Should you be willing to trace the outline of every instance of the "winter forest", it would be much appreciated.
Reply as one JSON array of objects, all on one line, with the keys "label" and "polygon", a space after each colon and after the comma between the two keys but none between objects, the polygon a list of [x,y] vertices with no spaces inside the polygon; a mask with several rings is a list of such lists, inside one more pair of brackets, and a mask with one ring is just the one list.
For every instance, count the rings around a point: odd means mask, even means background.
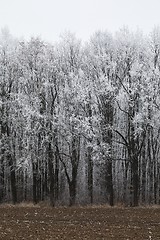
[{"label": "winter forest", "polygon": [[126,28],[121,29],[113,35],[108,32],[96,32],[86,44],[76,38],[74,34],[69,33],[63,34],[56,44],[47,43],[39,38],[32,38],[28,41],[16,39],[7,31],[2,30],[0,36],[0,203],[11,202],[15,203],[26,202],[49,202],[52,206],[67,205],[71,206],[77,204],[83,205],[94,204],[102,204],[132,206],[155,204],[160,204],[160,28],[156,27],[148,36],[143,35],[140,31],[132,32]]}]

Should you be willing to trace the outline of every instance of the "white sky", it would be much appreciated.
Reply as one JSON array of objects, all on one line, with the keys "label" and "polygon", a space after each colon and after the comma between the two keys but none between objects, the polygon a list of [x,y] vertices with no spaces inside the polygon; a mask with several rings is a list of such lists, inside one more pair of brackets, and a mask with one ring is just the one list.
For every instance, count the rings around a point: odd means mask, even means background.
[{"label": "white sky", "polygon": [[114,32],[124,26],[128,26],[132,30],[141,29],[146,33],[150,32],[155,25],[160,25],[160,0],[0,0],[0,28],[7,26],[12,34],[17,37],[23,37],[28,39],[31,36],[41,36],[43,40],[53,41],[57,40],[60,34],[66,31],[70,31],[74,33],[83,40],[87,40],[91,34],[98,30],[103,30],[107,29],[109,31]]}]

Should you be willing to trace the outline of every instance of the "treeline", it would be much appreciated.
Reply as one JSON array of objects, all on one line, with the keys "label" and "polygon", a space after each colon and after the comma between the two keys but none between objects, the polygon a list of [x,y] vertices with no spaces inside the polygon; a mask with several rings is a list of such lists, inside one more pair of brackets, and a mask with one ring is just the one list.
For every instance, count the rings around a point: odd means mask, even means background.
[{"label": "treeline", "polygon": [[16,40],[6,31],[2,31],[0,37],[0,203],[9,202],[17,203],[24,201],[32,201],[36,204],[41,201],[50,201],[51,205],[98,204],[108,203],[112,206],[119,203],[128,206],[136,206],[140,204],[160,204],[160,198],[160,67],[160,28],[155,28],[150,35],[146,37],[140,32],[133,33],[126,29],[122,29],[113,36],[107,32],[96,32],[87,43],[83,44],[72,34],[65,34],[54,46],[37,38],[33,38],[29,41]]}]

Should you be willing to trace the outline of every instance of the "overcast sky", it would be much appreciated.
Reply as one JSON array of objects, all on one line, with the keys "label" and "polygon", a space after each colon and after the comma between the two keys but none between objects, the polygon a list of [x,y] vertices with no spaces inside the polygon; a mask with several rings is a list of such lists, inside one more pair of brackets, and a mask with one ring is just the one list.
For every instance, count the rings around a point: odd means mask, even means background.
[{"label": "overcast sky", "polygon": [[91,34],[98,30],[103,30],[107,29],[113,33],[125,25],[126,26],[133,30],[140,28],[146,33],[150,32],[155,25],[160,25],[160,0],[0,0],[0,28],[7,26],[12,34],[17,37],[23,37],[28,39],[31,36],[41,36],[44,40],[53,41],[57,40],[60,34],[66,31],[70,31],[74,33],[83,40],[87,40]]}]

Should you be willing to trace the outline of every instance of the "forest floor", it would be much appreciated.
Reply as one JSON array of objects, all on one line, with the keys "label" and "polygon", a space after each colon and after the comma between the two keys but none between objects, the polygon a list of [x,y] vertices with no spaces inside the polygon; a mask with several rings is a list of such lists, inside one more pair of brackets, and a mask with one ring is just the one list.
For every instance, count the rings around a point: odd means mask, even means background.
[{"label": "forest floor", "polygon": [[0,206],[0,239],[15,240],[31,239],[34,240],[55,240],[57,239],[76,240],[80,239],[85,240],[134,240],[160,240],[160,208],[128,208],[112,207],[114,208],[106,207],[75,207],[67,208],[61,207],[57,208],[28,206]]}]

